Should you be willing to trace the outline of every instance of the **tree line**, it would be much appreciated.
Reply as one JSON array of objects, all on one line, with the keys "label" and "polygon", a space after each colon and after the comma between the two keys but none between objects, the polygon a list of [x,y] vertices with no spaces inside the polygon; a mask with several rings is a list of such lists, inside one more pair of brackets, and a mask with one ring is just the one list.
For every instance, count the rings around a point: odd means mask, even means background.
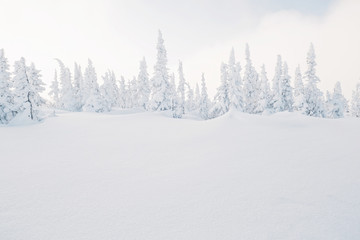
[{"label": "tree line", "polygon": [[157,58],[152,76],[149,75],[145,58],[140,61],[138,76],[126,81],[122,75],[118,80],[113,71],[108,71],[102,76],[103,82],[100,87],[95,69],[90,59],[83,73],[80,65],[75,63],[73,73],[58,58],[59,72],[55,71],[55,77],[50,86],[50,102],[39,96],[45,89],[41,78],[40,71],[36,69],[34,63],[27,66],[24,57],[14,63],[14,72],[9,73],[9,65],[2,49],[0,51],[0,120],[1,124],[7,124],[19,114],[23,114],[32,120],[41,120],[41,107],[45,105],[68,111],[106,112],[114,108],[140,108],[147,111],[171,111],[174,118],[181,118],[186,114],[195,114],[205,120],[218,117],[232,110],[253,114],[269,114],[286,111],[297,111],[309,116],[328,118],[341,118],[348,114],[360,118],[360,83],[355,87],[350,104],[343,95],[340,82],[336,83],[333,92],[324,94],[317,86],[320,80],[316,73],[316,56],[312,43],[306,57],[307,69],[302,73],[299,66],[295,70],[293,85],[286,61],[278,56],[274,76],[270,82],[264,65],[257,71],[252,63],[248,44],[245,49],[245,65],[243,69],[235,57],[234,49],[231,50],[228,62],[221,65],[220,85],[213,100],[209,98],[204,74],[201,75],[200,87],[197,83],[194,90],[185,78],[182,64],[179,60],[177,84],[174,72],[170,74],[167,64],[167,53],[162,35],[159,30],[157,49]]}]

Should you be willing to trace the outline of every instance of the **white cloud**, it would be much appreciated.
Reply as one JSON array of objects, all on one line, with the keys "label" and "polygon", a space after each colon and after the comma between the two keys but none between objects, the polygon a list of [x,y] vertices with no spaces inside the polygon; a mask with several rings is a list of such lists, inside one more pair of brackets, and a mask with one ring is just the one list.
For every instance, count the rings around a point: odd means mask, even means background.
[{"label": "white cloud", "polygon": [[50,83],[56,63],[52,58],[60,58],[71,68],[74,61],[78,61],[84,69],[88,57],[92,58],[99,76],[108,68],[113,69],[118,75],[122,74],[129,78],[137,74],[138,62],[144,55],[148,60],[149,70],[151,74],[156,54],[155,50],[157,29],[161,28],[164,34],[171,70],[176,72],[178,59],[183,60],[185,73],[188,80],[193,83],[200,80],[201,73],[205,72],[212,95],[219,84],[219,68],[221,61],[226,61],[233,45],[244,66],[243,54],[245,43],[250,43],[253,62],[258,67],[265,62],[271,80],[277,53],[281,54],[288,63],[292,72],[299,62],[305,71],[305,57],[310,42],[314,43],[318,58],[318,71],[323,89],[331,89],[336,81],[341,81],[345,92],[349,96],[360,76],[360,35],[358,29],[360,29],[360,2],[356,0],[341,0],[334,4],[325,16],[320,17],[304,15],[293,10],[276,12],[272,12],[247,0],[222,2],[218,1],[200,1],[196,2],[164,1],[157,0],[150,3],[142,0],[70,1],[50,1],[0,0],[2,8],[0,16],[0,27],[1,31],[0,48],[4,48],[11,62],[23,56],[29,61],[33,61],[42,70],[45,82]]},{"label": "white cloud", "polygon": [[269,76],[271,80],[276,61],[277,54],[281,54],[284,60],[288,62],[292,74],[299,63],[304,71],[306,70],[306,55],[310,42],[314,43],[317,56],[318,68],[318,74],[321,79],[320,87],[324,90],[332,90],[336,81],[340,81],[347,97],[351,97],[351,92],[354,88],[360,77],[360,26],[360,2],[355,0],[342,0],[333,4],[328,13],[323,17],[305,15],[293,10],[276,12],[263,16],[259,24],[253,31],[241,34],[237,37],[233,39],[197,53],[194,57],[190,57],[183,62],[188,64],[191,71],[191,78],[199,77],[200,72],[196,69],[201,69],[206,72],[212,89],[214,94],[214,89],[219,83],[219,72],[220,60],[226,61],[231,47],[234,46],[243,66],[244,48],[246,41],[250,44],[252,59],[256,67],[260,67],[265,62]]}]

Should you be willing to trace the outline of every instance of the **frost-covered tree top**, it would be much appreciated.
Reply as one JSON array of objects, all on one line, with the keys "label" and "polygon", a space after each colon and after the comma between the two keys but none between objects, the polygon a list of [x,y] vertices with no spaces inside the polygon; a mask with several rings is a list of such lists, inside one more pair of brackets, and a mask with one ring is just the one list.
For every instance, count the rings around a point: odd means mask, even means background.
[{"label": "frost-covered tree top", "polygon": [[229,94],[229,87],[227,69],[227,64],[223,63],[222,62],[220,70],[221,74],[221,85],[218,87],[217,92],[215,96],[215,104],[211,112],[211,117],[216,117],[224,114],[228,112],[229,110],[230,103]]},{"label": "frost-covered tree top", "polygon": [[327,97],[326,108],[327,106],[327,117],[334,118],[340,118],[344,117],[345,113],[348,109],[348,106],[347,101],[344,96],[343,96],[340,82],[337,82],[335,85],[333,94],[328,96]]},{"label": "frost-covered tree top", "polygon": [[15,93],[14,100],[16,102],[17,112],[25,112],[30,119],[39,119],[39,108],[44,102],[39,93],[41,93],[44,89],[44,84],[41,80],[40,71],[36,69],[34,64],[31,64],[28,68],[23,57],[19,61],[15,62],[14,69],[14,76],[13,80]]},{"label": "frost-covered tree top", "polygon": [[307,80],[309,84],[317,85],[316,84],[321,80],[317,77],[316,72],[316,68],[315,68],[317,64],[315,60],[316,58],[316,56],[313,44],[311,42],[307,56],[307,60],[306,58],[307,66],[307,70],[305,73],[305,77]]},{"label": "frost-covered tree top", "polygon": [[[10,77],[9,66],[7,58],[5,58],[4,51],[3,49],[0,49],[0,97],[8,96],[8,95],[10,92]],[[0,104],[2,103],[1,101]]]},{"label": "frost-covered tree top", "polygon": [[283,64],[282,63],[282,59],[281,55],[278,55],[277,58],[277,63],[275,69],[275,74],[274,74],[272,90],[273,90],[274,94],[278,94],[280,90],[280,82],[282,74],[282,68]]},{"label": "frost-covered tree top", "polygon": [[305,102],[305,90],[303,82],[303,78],[301,73],[300,66],[297,66],[296,70],[295,71],[294,90],[294,110],[302,112],[304,110]]},{"label": "frost-covered tree top", "polygon": [[325,113],[323,97],[323,93],[318,89],[317,84],[320,81],[316,74],[316,63],[315,59],[316,57],[314,49],[313,44],[311,44],[307,55],[307,70],[304,77],[306,81],[305,96],[305,102],[306,104],[305,113],[310,116],[320,117],[324,117]]},{"label": "frost-covered tree top", "polygon": [[259,104],[260,112],[268,111],[270,107],[271,96],[270,87],[267,75],[266,69],[264,63],[261,68],[260,80],[261,84],[261,91],[259,99],[260,105]]},{"label": "frost-covered tree top", "polygon": [[11,84],[10,83],[10,78],[9,65],[7,59],[4,55],[4,50],[0,48],[0,123],[8,123],[11,119],[13,117],[13,113],[14,107],[12,101],[12,93],[10,89]]},{"label": "frost-covered tree top", "polygon": [[201,91],[199,105],[199,112],[201,117],[206,120],[207,119],[209,118],[209,114],[210,102],[208,96],[207,90],[205,76],[204,78],[204,73],[202,73],[201,84]]},{"label": "frost-covered tree top", "polygon": [[6,88],[10,88],[9,87],[10,82],[9,81],[10,77],[9,66],[7,58],[5,58],[4,51],[3,49],[0,49],[0,91],[3,91],[5,87]]},{"label": "frost-covered tree top", "polygon": [[152,94],[151,99],[149,104],[149,108],[156,111],[159,110],[161,111],[171,109],[171,90],[169,86],[169,78],[167,66],[167,53],[164,44],[164,40],[163,40],[161,31],[159,31],[158,41],[157,46],[157,59],[156,63],[154,67],[154,75],[151,80],[152,90]]},{"label": "frost-covered tree top", "polygon": [[181,110],[182,114],[185,114],[185,88],[186,80],[185,82],[184,72],[183,68],[182,63],[183,62],[179,61],[179,66],[178,70],[179,76],[179,82],[177,92],[179,97],[178,102],[178,107]]},{"label": "frost-covered tree top", "polygon": [[145,57],[144,57],[140,63],[138,78],[137,77],[138,83],[138,97],[139,97],[138,101],[138,105],[146,109],[149,100],[151,89],[150,91],[149,79],[149,75],[147,71],[147,65]]},{"label": "frost-covered tree top", "polygon": [[168,80],[169,75],[168,77],[167,61],[168,63],[167,56],[167,52],[165,47],[164,42],[161,31],[160,30],[158,34],[157,51],[157,61],[155,67],[155,75],[159,74],[160,76],[157,77],[162,77],[162,79],[167,80]]},{"label": "frost-covered tree top", "polygon": [[282,73],[280,85],[281,85],[280,89],[281,93],[281,110],[284,111],[292,111],[293,109],[293,99],[292,88],[290,85],[290,76],[288,73],[288,66],[286,62],[284,62],[283,67],[283,71]]},{"label": "frost-covered tree top", "polygon": [[360,84],[359,82],[356,86],[355,90],[352,92],[351,107],[351,112],[354,117],[360,117]]},{"label": "frost-covered tree top", "polygon": [[245,112],[250,113],[260,113],[261,109],[259,100],[261,91],[261,83],[259,80],[258,74],[252,64],[252,62],[250,58],[250,53],[249,46],[247,43],[246,46],[245,52],[246,58],[246,62],[244,76],[244,85],[243,89],[245,106]]},{"label": "frost-covered tree top", "polygon": [[244,110],[244,106],[242,88],[241,77],[240,72],[241,70],[240,63],[236,61],[235,56],[234,49],[233,47],[230,53],[229,61],[227,66],[228,90],[230,105],[229,107],[232,108],[242,111]]},{"label": "frost-covered tree top", "polygon": [[294,96],[297,96],[304,93],[304,85],[302,80],[302,76],[300,68],[300,66],[298,65],[295,71],[294,89]]}]

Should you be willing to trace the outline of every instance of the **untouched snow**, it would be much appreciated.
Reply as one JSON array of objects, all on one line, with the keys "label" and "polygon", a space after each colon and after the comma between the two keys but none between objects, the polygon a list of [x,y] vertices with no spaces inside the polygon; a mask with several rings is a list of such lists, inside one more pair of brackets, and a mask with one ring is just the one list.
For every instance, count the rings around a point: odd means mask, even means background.
[{"label": "untouched snow", "polygon": [[0,240],[103,240],[136,239],[156,240],[175,239],[217,240],[222,239],[318,240],[323,239],[360,239],[360,119],[351,118],[336,120],[311,118],[296,114],[284,113],[271,116],[260,116],[232,113],[214,120],[207,121],[171,119],[160,113],[104,114],[78,113],[58,113],[57,116],[35,125],[1,127],[0,190]]}]

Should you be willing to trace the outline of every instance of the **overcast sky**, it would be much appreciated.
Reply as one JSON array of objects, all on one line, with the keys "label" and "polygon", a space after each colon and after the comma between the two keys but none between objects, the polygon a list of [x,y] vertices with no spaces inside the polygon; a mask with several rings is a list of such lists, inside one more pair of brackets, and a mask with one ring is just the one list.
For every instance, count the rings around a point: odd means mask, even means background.
[{"label": "overcast sky", "polygon": [[36,0],[0,0],[1,5],[0,24],[0,48],[5,48],[5,54],[12,63],[23,55],[29,63],[33,62],[42,72],[44,81],[49,84],[52,80],[56,66],[55,58],[61,59],[72,69],[75,60],[85,69],[87,62],[87,58],[91,58],[95,65],[99,78],[108,68],[114,70],[117,76],[124,75],[127,79],[137,74],[139,61],[144,55],[148,62],[150,75],[152,74],[156,53],[157,30],[161,28],[168,53],[170,71],[177,73],[177,62],[182,59],[186,78],[193,85],[200,80],[201,72],[205,73],[211,95],[219,84],[219,73],[220,63],[227,60],[231,47],[235,48],[237,58],[244,67],[244,44],[249,43],[253,62],[258,69],[264,62],[271,80],[277,54],[281,54],[288,63],[292,75],[298,63],[305,71],[305,59],[309,43],[313,41],[318,58],[318,74],[321,79],[320,87],[324,90],[331,90],[336,81],[341,81],[345,93],[349,97],[360,77],[360,0],[196,0],[169,1],[162,0],[64,0],[60,1]]}]

